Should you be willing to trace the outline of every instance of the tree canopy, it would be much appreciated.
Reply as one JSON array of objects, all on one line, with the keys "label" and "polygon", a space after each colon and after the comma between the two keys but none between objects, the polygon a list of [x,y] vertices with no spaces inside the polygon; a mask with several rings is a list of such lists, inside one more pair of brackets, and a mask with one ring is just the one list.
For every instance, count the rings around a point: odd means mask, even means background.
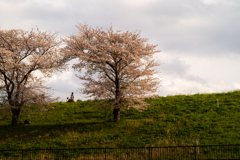
[{"label": "tree canopy", "polygon": [[[157,45],[145,44],[149,40],[141,37],[139,32],[132,32],[128,31],[124,32],[120,31],[114,31],[112,27],[104,31],[103,28],[93,28],[88,26],[87,24],[83,25],[79,24],[77,27],[79,30],[79,35],[73,35],[66,39],[67,46],[62,51],[68,55],[72,55],[72,58],[78,58],[78,63],[73,65],[73,68],[80,73],[84,69],[86,70],[85,75],[77,75],[80,79],[85,81],[84,86],[81,90],[83,93],[95,98],[96,99],[114,99],[114,120],[119,122],[120,116],[120,110],[121,104],[124,100],[128,101],[132,100],[136,97],[140,97],[144,95],[156,92],[160,84],[160,79],[153,75],[158,74],[155,67],[160,66],[159,62],[153,59],[153,54],[160,51],[156,49]],[[97,78],[94,78],[96,74]]]},{"label": "tree canopy", "polygon": [[57,34],[52,34],[47,32],[42,32],[38,30],[35,33],[32,29],[30,32],[19,29],[5,30],[0,30],[0,84],[1,98],[7,100],[5,107],[9,107],[12,112],[12,125],[16,125],[18,122],[18,118],[21,110],[26,104],[33,103],[37,103],[39,104],[51,102],[51,98],[47,94],[46,90],[49,90],[50,88],[43,86],[43,79],[36,77],[33,73],[38,70],[42,73],[44,77],[51,77],[53,72],[60,71],[66,69],[66,58],[63,53],[59,52],[59,47],[62,41],[58,39]]}]

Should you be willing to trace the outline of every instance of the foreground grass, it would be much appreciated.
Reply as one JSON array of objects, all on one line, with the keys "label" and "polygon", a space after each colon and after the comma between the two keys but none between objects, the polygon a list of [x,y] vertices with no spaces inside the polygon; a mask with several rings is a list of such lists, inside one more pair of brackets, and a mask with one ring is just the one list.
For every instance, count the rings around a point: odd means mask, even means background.
[{"label": "foreground grass", "polygon": [[[189,145],[195,145],[197,140],[200,145],[223,144],[240,144],[240,113],[240,90],[231,92],[212,94],[178,95],[174,96],[160,97],[145,99],[145,101],[151,104],[147,109],[140,112],[133,108],[121,110],[121,119],[119,123],[112,122],[113,115],[111,109],[104,110],[90,108],[93,102],[89,101],[68,103],[62,102],[54,103],[52,108],[46,113],[34,115],[29,115],[24,112],[20,118],[21,123],[27,118],[30,119],[31,126],[20,125],[13,127],[11,125],[11,120],[9,116],[0,115],[0,149],[25,149],[54,148],[67,148],[78,147],[85,148],[108,147],[143,147]],[[219,101],[219,108],[217,105],[217,98]]]}]

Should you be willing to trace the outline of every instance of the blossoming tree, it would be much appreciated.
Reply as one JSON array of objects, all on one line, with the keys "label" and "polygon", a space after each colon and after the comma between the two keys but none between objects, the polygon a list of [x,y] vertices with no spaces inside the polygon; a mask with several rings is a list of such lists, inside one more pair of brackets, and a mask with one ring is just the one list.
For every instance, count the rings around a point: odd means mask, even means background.
[{"label": "blossoming tree", "polygon": [[[158,45],[145,44],[148,40],[145,38],[141,38],[139,32],[130,32],[114,31],[112,27],[105,31],[101,28],[94,29],[86,24],[84,25],[79,24],[77,27],[79,30],[79,35],[71,35],[66,41],[67,45],[63,51],[68,54],[72,54],[73,58],[78,58],[78,63],[73,65],[73,68],[80,73],[84,67],[86,70],[85,75],[77,77],[85,81],[82,93],[89,95],[97,99],[114,99],[113,118],[117,123],[120,119],[120,112],[121,104],[124,100],[129,102],[135,98],[148,94],[154,93],[158,89],[160,82],[159,78],[153,76],[157,73],[155,67],[160,66],[159,62],[153,59],[153,54],[160,51],[155,49]],[[96,73],[97,78],[93,78]]]},{"label": "blossoming tree", "polygon": [[47,104],[53,100],[47,92],[50,88],[43,86],[43,79],[38,77],[34,76],[34,72],[39,71],[43,74],[44,77],[51,77],[53,72],[58,71],[63,71],[66,67],[66,58],[63,53],[59,53],[59,46],[61,43],[56,34],[52,34],[47,32],[42,32],[38,30],[35,33],[32,29],[30,32],[19,29],[5,30],[0,30],[0,86],[1,98],[6,100],[6,103],[0,107],[0,109],[7,109],[11,110],[12,116],[12,125],[17,125],[21,109],[27,108],[28,104],[33,103],[39,104],[37,109],[41,109],[41,104]]}]

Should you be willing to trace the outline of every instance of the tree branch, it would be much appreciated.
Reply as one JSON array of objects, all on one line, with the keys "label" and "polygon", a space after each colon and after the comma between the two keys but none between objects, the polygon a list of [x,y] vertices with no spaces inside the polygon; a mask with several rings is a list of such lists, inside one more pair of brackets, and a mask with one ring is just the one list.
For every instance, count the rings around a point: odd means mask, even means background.
[{"label": "tree branch", "polygon": [[116,67],[117,65],[122,59],[123,58],[121,58],[116,62]]},{"label": "tree branch", "polygon": [[116,75],[116,70],[115,70],[114,66],[107,61],[106,62],[114,71]]},{"label": "tree branch", "polygon": [[115,83],[115,82],[106,72],[105,74],[111,81]]},{"label": "tree branch", "polygon": [[29,70],[27,74],[25,74],[25,75],[21,81],[20,80],[20,84],[28,77],[31,72],[38,69],[39,67],[35,68],[34,70],[34,68]]}]

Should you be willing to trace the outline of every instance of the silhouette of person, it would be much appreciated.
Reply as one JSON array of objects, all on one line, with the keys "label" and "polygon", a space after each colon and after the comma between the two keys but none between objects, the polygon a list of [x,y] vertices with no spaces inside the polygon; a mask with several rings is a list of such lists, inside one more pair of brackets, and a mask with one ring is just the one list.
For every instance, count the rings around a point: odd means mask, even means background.
[{"label": "silhouette of person", "polygon": [[71,98],[73,101],[74,99],[74,95],[72,91]]},{"label": "silhouette of person", "polygon": [[30,125],[29,120],[27,118],[24,122],[25,125]]}]

